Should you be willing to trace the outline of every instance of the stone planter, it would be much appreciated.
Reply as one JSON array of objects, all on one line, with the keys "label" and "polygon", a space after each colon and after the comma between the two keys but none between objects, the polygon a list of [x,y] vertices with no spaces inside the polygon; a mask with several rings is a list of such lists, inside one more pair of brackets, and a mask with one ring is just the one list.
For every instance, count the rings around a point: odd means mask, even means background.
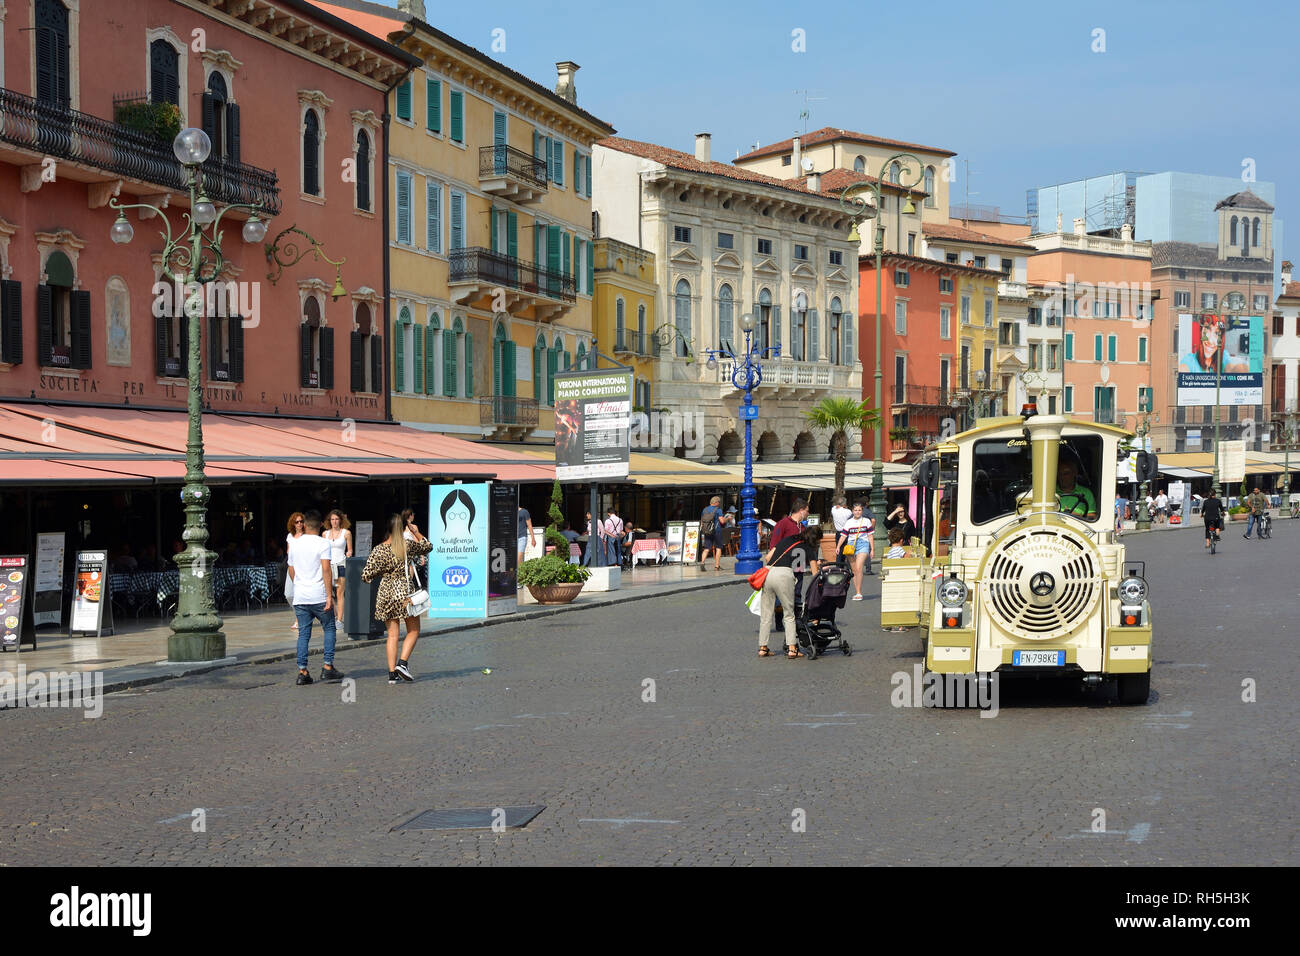
[{"label": "stone planter", "polygon": [[572,602],[583,589],[583,581],[574,583],[562,583],[544,587],[528,586],[527,589],[539,605],[562,605]]},{"label": "stone planter", "polygon": [[835,547],[837,536],[836,532],[823,532],[820,549],[821,553],[821,559],[824,561],[834,563],[836,559],[836,551]]},{"label": "stone planter", "polygon": [[1230,515],[1230,521],[1246,521],[1249,516],[1249,512],[1245,512],[1247,513],[1242,513]]}]

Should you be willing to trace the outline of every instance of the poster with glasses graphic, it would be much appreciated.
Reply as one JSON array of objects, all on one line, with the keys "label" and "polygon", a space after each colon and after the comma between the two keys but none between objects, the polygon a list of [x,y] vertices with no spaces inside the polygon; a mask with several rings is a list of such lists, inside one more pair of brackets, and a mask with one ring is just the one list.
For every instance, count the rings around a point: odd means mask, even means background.
[{"label": "poster with glasses graphic", "polygon": [[1178,357],[1177,386],[1177,405],[1184,406],[1215,404],[1217,391],[1219,404],[1226,406],[1247,406],[1263,404],[1263,362],[1264,338],[1262,317],[1181,313],[1178,318],[1176,347]]},{"label": "poster with glasses graphic", "polygon": [[432,548],[428,557],[426,586],[430,597],[429,618],[483,618],[487,616],[489,588],[488,574],[490,510],[488,484],[443,484],[430,486],[428,538]]}]

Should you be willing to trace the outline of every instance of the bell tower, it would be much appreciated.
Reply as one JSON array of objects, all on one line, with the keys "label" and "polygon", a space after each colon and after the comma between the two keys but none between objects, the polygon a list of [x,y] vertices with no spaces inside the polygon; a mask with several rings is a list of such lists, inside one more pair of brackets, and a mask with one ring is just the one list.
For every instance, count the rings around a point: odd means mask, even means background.
[{"label": "bell tower", "polygon": [[1218,256],[1220,260],[1238,257],[1265,260],[1272,260],[1272,222],[1274,207],[1248,189],[1221,200],[1216,206],[1218,221]]}]

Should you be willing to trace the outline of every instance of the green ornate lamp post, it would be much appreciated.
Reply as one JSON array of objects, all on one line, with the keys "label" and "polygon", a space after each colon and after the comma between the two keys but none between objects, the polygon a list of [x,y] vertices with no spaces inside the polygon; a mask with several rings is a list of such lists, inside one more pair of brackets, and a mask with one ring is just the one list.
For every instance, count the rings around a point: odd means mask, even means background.
[{"label": "green ornate lamp post", "polygon": [[1284,462],[1283,493],[1281,497],[1281,511],[1285,513],[1289,512],[1290,504],[1290,487],[1291,475],[1289,465],[1289,455],[1292,444],[1295,442],[1297,431],[1295,416],[1295,412],[1288,412],[1286,422],[1283,428],[1284,452]]},{"label": "green ornate lamp post", "polygon": [[[879,177],[872,181],[852,184],[841,191],[840,204],[852,217],[854,224],[849,240],[857,239],[857,223],[876,219],[873,246],[875,261],[876,295],[875,322],[874,407],[882,411],[882,276],[885,230],[877,218],[882,208],[883,182]],[[871,508],[876,517],[875,534],[877,541],[883,543],[886,537],[884,524],[885,504],[883,482],[882,423],[874,432],[874,455],[872,474]],[[880,169],[887,172],[897,160],[900,168],[898,180],[890,184],[909,192],[920,182],[923,175],[923,167],[919,159],[911,153],[902,152],[892,155],[881,164]],[[906,206],[900,209],[899,214],[916,212],[909,195]],[[904,183],[914,162],[917,176],[909,182]],[[874,204],[867,201],[867,194],[874,196]]]},{"label": "green ornate lamp post", "polygon": [[259,218],[261,204],[235,204],[218,211],[204,191],[201,166],[211,152],[211,140],[201,129],[189,128],[178,133],[172,146],[177,159],[187,170],[190,205],[183,234],[174,237],[170,221],[160,208],[147,204],[123,204],[114,199],[108,204],[119,212],[109,234],[114,243],[128,244],[135,233],[124,212],[128,209],[151,210],[163,223],[163,270],[179,287],[188,289],[185,306],[188,335],[187,399],[188,423],[185,485],[180,493],[187,518],[183,538],[187,548],[174,558],[181,572],[178,608],[168,641],[168,661],[204,661],[225,657],[226,643],[214,601],[210,570],[216,556],[205,547],[209,536],[205,516],[211,493],[205,482],[201,410],[201,321],[206,295],[196,293],[219,275],[226,262],[221,249],[221,219],[233,209],[244,209],[250,214],[241,231],[245,243],[260,243],[266,236],[266,222]]},{"label": "green ornate lamp post", "polygon": [[[1150,530],[1151,518],[1146,499],[1149,494],[1150,487],[1149,482],[1142,482],[1139,486],[1138,495],[1139,499],[1136,526],[1136,530],[1143,531]],[[1146,440],[1150,432],[1150,418],[1149,409],[1147,414],[1141,419],[1135,432],[1138,439],[1140,450],[1147,451]]]}]

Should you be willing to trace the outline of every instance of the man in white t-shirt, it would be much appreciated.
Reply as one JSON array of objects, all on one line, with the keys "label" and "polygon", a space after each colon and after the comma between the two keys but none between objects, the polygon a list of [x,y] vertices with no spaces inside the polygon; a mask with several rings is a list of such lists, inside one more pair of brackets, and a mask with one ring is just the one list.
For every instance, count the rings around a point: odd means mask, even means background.
[{"label": "man in white t-shirt", "polygon": [[1169,506],[1169,499],[1166,493],[1162,489],[1156,497],[1155,501],[1156,513],[1161,523],[1167,519]]},{"label": "man in white t-shirt", "polygon": [[845,524],[852,515],[852,511],[847,506],[847,498],[842,495],[836,498],[831,510],[831,514],[835,532],[837,536],[843,531]]},{"label": "man in white t-shirt", "polygon": [[324,644],[324,664],[319,678],[330,682],[343,680],[344,675],[333,666],[336,638],[336,624],[332,603],[333,584],[330,560],[330,543],[320,535],[321,519],[317,512],[306,514],[304,523],[305,533],[290,541],[287,558],[289,575],[293,580],[293,607],[298,623],[297,664],[299,669],[297,685],[313,684],[308,668],[308,652],[313,619],[322,623]]}]

